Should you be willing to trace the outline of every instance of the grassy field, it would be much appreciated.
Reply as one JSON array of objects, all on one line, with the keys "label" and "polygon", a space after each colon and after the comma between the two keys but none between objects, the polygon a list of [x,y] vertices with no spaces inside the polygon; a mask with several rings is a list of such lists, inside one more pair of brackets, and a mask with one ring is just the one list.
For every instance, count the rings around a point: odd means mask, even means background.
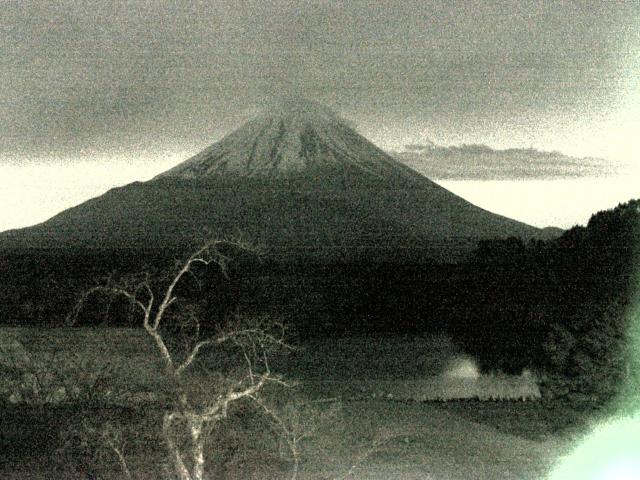
[{"label": "grassy field", "polygon": [[[491,404],[475,402],[452,404],[390,402],[382,400],[344,402],[337,424],[323,429],[305,445],[300,478],[317,479],[342,478],[355,464],[351,478],[370,479],[534,479],[543,478],[560,455],[567,452],[572,436],[558,431],[550,425],[558,414],[550,412],[555,406],[546,404],[543,414],[535,404]],[[140,411],[128,409],[103,409],[98,411],[75,406],[54,407],[44,410],[6,404],[2,409],[3,426],[0,441],[2,452],[0,478],[86,478],[87,472],[94,471],[94,458],[87,454],[57,453],[60,447],[58,434],[89,415],[96,420],[140,423]],[[144,471],[151,464],[161,464],[164,459],[163,446],[149,433],[128,446],[127,455],[136,472]],[[275,478],[287,478],[288,463],[280,461]],[[107,457],[101,461],[113,467],[113,479],[120,476],[115,460]],[[249,478],[250,471],[233,474],[229,473],[222,478]],[[266,453],[263,458],[264,463],[278,463],[277,455]]]},{"label": "grassy field", "polygon": [[[362,479],[535,479],[544,477],[558,457],[566,452],[586,418],[557,402],[543,401],[521,402],[482,402],[475,400],[441,402],[391,398],[375,398],[367,391],[356,397],[358,382],[415,382],[442,375],[460,352],[445,339],[399,337],[388,339],[357,337],[324,340],[310,343],[288,358],[274,359],[274,367],[300,382],[298,395],[311,403],[325,399],[333,400],[317,404],[335,411],[323,421],[304,445],[300,475],[304,479],[355,478]],[[118,465],[108,454],[98,457],[88,449],[62,448],[68,433],[87,419],[97,426],[109,422],[129,430],[127,453],[134,470],[139,472],[164,463],[163,442],[158,442],[161,402],[124,405],[101,401],[90,404],[77,401],[44,406],[7,403],[6,398],[0,407],[2,426],[0,433],[0,478],[85,478],[98,461],[103,465],[99,478],[119,478]],[[141,331],[102,329],[46,330],[42,329],[5,329],[0,332],[4,340],[17,339],[26,346],[31,357],[44,359],[54,366],[70,355],[87,368],[98,368],[106,358],[111,366],[105,379],[113,390],[124,389],[153,392],[163,389],[152,346]],[[233,456],[237,468],[218,470],[216,478],[286,478],[291,464],[277,452],[275,439],[254,436],[265,429],[246,420],[240,412],[222,427],[226,433],[210,454]],[[240,430],[244,431],[249,441],[237,438]]]}]

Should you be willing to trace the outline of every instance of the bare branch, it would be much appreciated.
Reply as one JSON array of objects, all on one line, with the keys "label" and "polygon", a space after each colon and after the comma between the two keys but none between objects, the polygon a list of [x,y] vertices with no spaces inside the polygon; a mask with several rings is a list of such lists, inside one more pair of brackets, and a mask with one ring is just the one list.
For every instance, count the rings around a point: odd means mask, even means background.
[{"label": "bare branch", "polygon": [[370,456],[378,452],[388,443],[399,435],[381,432],[379,432],[373,440],[368,448],[360,453],[344,476],[343,476],[336,480],[343,480],[352,476],[355,470],[361,466]]},{"label": "bare branch", "polygon": [[267,371],[260,375],[257,382],[253,381],[248,387],[243,390],[239,391],[234,391],[226,393],[228,394],[223,398],[222,405],[223,405],[222,410],[225,417],[226,417],[229,404],[238,400],[242,398],[249,397],[254,395],[265,385],[270,378],[270,372]]},{"label": "bare branch", "polygon": [[229,259],[217,250],[219,245],[226,244],[232,244],[232,242],[221,240],[212,240],[207,242],[200,248],[189,256],[175,275],[167,288],[163,299],[159,306],[153,322],[153,328],[157,330],[166,310],[176,299],[174,295],[174,291],[181,279],[185,274],[192,273],[191,269],[196,264],[201,264],[206,266],[212,263],[216,263],[221,270],[226,276],[226,265]]},{"label": "bare branch", "polygon": [[277,336],[259,327],[250,327],[220,333],[211,343],[220,344],[229,341],[239,342],[244,338],[256,342],[262,346],[266,345],[275,346],[291,351],[295,350],[295,348],[287,343],[282,336]]},{"label": "bare branch", "polygon": [[166,345],[163,338],[159,332],[155,329],[151,327],[147,327],[148,323],[145,321],[145,329],[154,340],[156,344],[165,363],[165,367],[167,372],[171,375],[175,375],[175,367],[172,355]]},{"label": "bare branch", "polygon": [[252,383],[255,381],[254,378],[253,368],[252,363],[244,348],[242,348],[242,352],[246,362],[249,374],[249,377]]},{"label": "bare branch", "polygon": [[146,318],[149,316],[153,300],[152,297],[146,305],[136,297],[136,295],[123,288],[112,285],[98,285],[82,292],[80,298],[72,310],[67,317],[67,324],[74,324],[77,320],[78,316],[85,304],[92,295],[97,293],[101,293],[109,295],[123,296],[132,304],[142,310]]},{"label": "bare branch", "polygon": [[293,465],[291,477],[291,480],[297,480],[299,468],[300,458],[299,443],[304,437],[304,435],[299,435],[286,425],[285,421],[272,409],[267,406],[259,397],[252,396],[252,398],[275,422],[278,427],[282,430],[285,441],[291,453],[293,460]]},{"label": "bare branch", "polygon": [[[209,346],[220,345],[227,342],[232,342],[238,346],[242,351],[246,361],[251,365],[251,363],[246,353],[245,344],[248,342],[255,356],[257,356],[256,345],[260,347],[261,353],[260,355],[267,369],[268,365],[266,350],[267,346],[282,348],[291,351],[295,348],[284,341],[284,327],[280,324],[275,324],[280,330],[280,334],[276,336],[260,326],[241,328],[237,330],[231,329],[219,333],[218,336],[200,341],[195,344],[185,359],[180,365],[176,367],[175,374],[179,375],[193,363],[202,349]],[[196,326],[199,332],[199,322]]]},{"label": "bare branch", "polygon": [[196,358],[201,349],[212,344],[217,343],[212,340],[205,340],[197,343],[192,349],[185,360],[175,369],[175,374],[179,375],[187,368],[191,365]]},{"label": "bare branch", "polygon": [[123,474],[126,479],[131,480],[132,478],[131,472],[128,466],[128,464],[124,455],[124,442],[119,446],[115,439],[110,437],[106,433],[102,435],[106,444],[115,454],[118,460],[121,470]]},{"label": "bare branch", "polygon": [[[226,418],[228,411],[229,405],[241,399],[246,398],[254,399],[259,391],[269,382],[277,383],[288,386],[281,378],[272,375],[270,371],[265,371],[259,375],[255,375],[249,385],[239,390],[233,388],[229,389],[226,393],[218,396],[213,404],[205,408],[201,414],[205,421],[217,420],[221,418]],[[238,386],[245,382],[241,380],[238,384]]]}]

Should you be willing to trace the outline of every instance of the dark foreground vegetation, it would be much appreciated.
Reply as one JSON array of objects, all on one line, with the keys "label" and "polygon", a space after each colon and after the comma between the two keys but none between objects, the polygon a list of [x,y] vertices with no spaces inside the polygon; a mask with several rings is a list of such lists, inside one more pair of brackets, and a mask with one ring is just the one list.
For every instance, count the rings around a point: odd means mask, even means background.
[{"label": "dark foreground vegetation", "polygon": [[[198,300],[212,325],[234,312],[269,314],[292,325],[300,341],[317,336],[357,334],[448,334],[487,371],[497,370],[515,374],[527,367],[543,373],[547,393],[597,405],[616,393],[628,368],[627,339],[629,310],[637,296],[634,279],[637,269],[640,232],[640,202],[636,200],[594,215],[586,227],[573,227],[557,239],[525,243],[515,238],[481,242],[473,256],[463,263],[452,265],[377,262],[373,255],[356,264],[314,263],[301,260],[275,260],[267,255],[257,260],[254,256],[230,251],[235,260],[229,265],[227,279],[215,269],[200,277],[199,283],[183,284],[181,293]],[[144,271],[159,272],[182,253],[151,249],[134,251],[60,250],[5,252],[0,273],[0,320],[6,325],[62,325],[76,301],[78,292],[109,276]],[[83,313],[83,325],[127,325],[136,324],[128,303],[96,298]]]},{"label": "dark foreground vegetation", "polygon": [[[592,418],[591,410],[614,398],[637,371],[629,337],[634,302],[639,298],[634,284],[640,223],[640,202],[634,201],[594,215],[587,226],[573,228],[557,239],[525,244],[515,238],[481,243],[472,258],[458,265],[380,263],[329,264],[257,259],[253,250],[238,242],[216,242],[166,269],[167,256],[181,257],[180,252],[33,251],[7,254],[1,275],[4,325],[52,327],[72,324],[86,327],[94,345],[81,354],[77,336],[66,333],[67,348],[51,348],[57,334],[31,335],[41,329],[3,330],[1,362],[3,380],[15,375],[19,382],[8,390],[10,403],[2,403],[2,475],[18,478],[183,478],[348,478],[357,467],[366,478],[418,478],[425,473],[448,478],[540,478],[571,439],[571,433]],[[499,382],[501,374],[532,369],[544,389],[542,401],[530,403],[464,401],[449,405],[408,398],[352,393],[363,377],[386,381],[392,388],[441,370],[437,365],[456,353],[470,355]],[[454,343],[440,352],[418,339],[450,338]],[[286,356],[291,344],[307,346],[309,354]],[[114,367],[92,377],[92,360]],[[491,455],[469,455],[485,447],[491,442]],[[130,331],[109,327],[134,325],[145,328]],[[74,385],[58,384],[72,377],[78,379]],[[354,347],[337,355],[338,345]],[[322,356],[318,341],[329,347]],[[143,335],[134,342],[127,335]],[[302,381],[297,387],[286,378]]]},{"label": "dark foreground vegetation", "polygon": [[[639,339],[633,337],[633,325],[639,321],[636,310],[639,301],[638,278],[640,266],[640,201],[634,200],[607,211],[600,212],[592,216],[586,227],[574,227],[557,239],[525,245],[512,239],[500,242],[486,242],[481,244],[474,261],[481,271],[477,278],[479,287],[472,290],[476,296],[479,310],[466,312],[458,326],[471,332],[476,341],[468,343],[470,352],[476,354],[488,365],[508,370],[523,362],[544,373],[549,393],[588,405],[600,405],[618,394],[622,387],[637,379],[631,378],[637,371],[637,357],[633,353]],[[473,327],[481,323],[484,328]],[[483,297],[492,301],[482,301]]]}]

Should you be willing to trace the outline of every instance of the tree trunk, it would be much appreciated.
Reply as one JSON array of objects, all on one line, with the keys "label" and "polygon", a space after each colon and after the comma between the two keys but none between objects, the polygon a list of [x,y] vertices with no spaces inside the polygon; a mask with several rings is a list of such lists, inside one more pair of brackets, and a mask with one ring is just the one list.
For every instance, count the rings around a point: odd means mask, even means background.
[{"label": "tree trunk", "polygon": [[183,461],[179,448],[173,440],[171,429],[171,424],[173,420],[173,414],[165,413],[163,421],[163,434],[173,460],[175,471],[179,478],[179,480],[193,480],[192,477]]},{"label": "tree trunk", "polygon": [[202,436],[202,432],[203,420],[197,416],[190,418],[189,422],[190,426],[192,442],[193,470],[192,480],[203,480],[204,476],[204,440]]}]

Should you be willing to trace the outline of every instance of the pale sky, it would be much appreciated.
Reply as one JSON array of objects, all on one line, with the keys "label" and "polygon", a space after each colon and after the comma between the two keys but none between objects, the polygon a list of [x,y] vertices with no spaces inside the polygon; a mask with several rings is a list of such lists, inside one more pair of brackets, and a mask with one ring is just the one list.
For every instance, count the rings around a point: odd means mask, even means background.
[{"label": "pale sky", "polygon": [[[640,158],[640,1],[486,1],[482,0],[338,2],[262,1],[169,2],[151,1],[17,1],[2,1],[0,12],[0,230],[32,224],[118,184],[147,179],[219,139],[257,111],[267,101],[281,95],[299,95],[322,102],[353,122],[361,133],[383,148],[391,149],[429,139],[443,145],[468,143],[487,144],[494,148],[531,147],[579,156],[600,156],[615,164],[632,164]],[[530,203],[509,202],[509,195],[482,183],[458,192],[498,209],[520,205],[513,218],[524,220],[534,217]],[[560,215],[564,225],[583,221],[584,214],[558,214],[563,202],[548,204],[549,216],[535,221],[551,223]],[[576,203],[593,203],[594,193],[575,186]],[[620,195],[635,191],[628,176],[628,188],[611,188]],[[538,199],[549,190],[538,185]]]}]

